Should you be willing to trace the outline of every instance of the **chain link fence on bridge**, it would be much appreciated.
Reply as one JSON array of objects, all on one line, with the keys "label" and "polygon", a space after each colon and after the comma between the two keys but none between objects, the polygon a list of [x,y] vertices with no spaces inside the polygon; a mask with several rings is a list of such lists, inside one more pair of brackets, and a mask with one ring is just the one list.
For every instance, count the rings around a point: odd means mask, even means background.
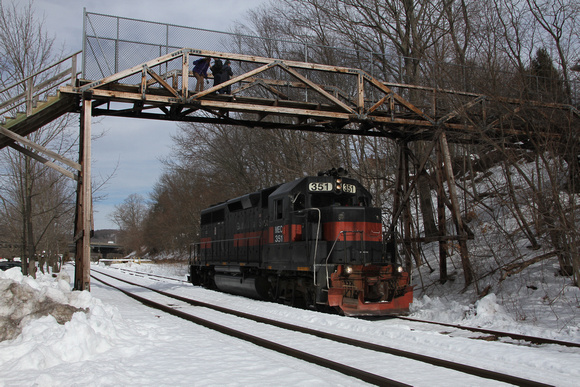
[{"label": "chain link fence on bridge", "polygon": [[[82,73],[84,79],[97,80],[185,47],[189,48],[239,54],[254,55],[282,59],[342,66],[362,69],[377,79],[394,84],[418,86],[483,94],[494,94],[489,85],[496,83],[505,97],[538,99],[555,103],[553,96],[566,89],[560,83],[535,77],[520,79],[507,72],[498,76],[498,72],[493,72],[501,82],[490,81],[486,75],[489,71],[476,67],[468,67],[447,63],[437,63],[424,60],[414,63],[418,68],[417,75],[410,79],[406,78],[405,66],[416,60],[389,54],[392,50],[380,53],[356,50],[348,47],[331,47],[299,42],[253,36],[134,19],[95,13],[85,12],[84,19],[83,54]],[[577,105],[580,100],[579,82],[571,82],[566,93],[570,95],[567,102]],[[408,98],[419,98],[417,105],[430,102],[419,100],[431,97],[411,92],[406,86],[399,86],[394,90]],[[248,64],[231,63],[235,75],[248,70]],[[180,70],[178,62],[165,65],[164,71]],[[526,95],[520,94],[523,89],[534,90]]]}]

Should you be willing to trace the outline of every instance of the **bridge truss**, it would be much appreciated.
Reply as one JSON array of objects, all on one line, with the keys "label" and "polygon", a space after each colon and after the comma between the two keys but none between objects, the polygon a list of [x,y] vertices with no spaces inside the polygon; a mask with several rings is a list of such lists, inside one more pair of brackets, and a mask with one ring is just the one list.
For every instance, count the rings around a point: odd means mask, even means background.
[{"label": "bridge truss", "polygon": [[[349,135],[384,137],[399,142],[399,165],[396,185],[394,214],[389,231],[390,239],[405,242],[406,261],[410,265],[411,253],[410,243],[420,241],[440,241],[442,279],[446,275],[445,258],[447,242],[455,239],[459,245],[465,273],[471,273],[466,241],[473,236],[460,214],[448,143],[490,143],[521,147],[537,147],[549,140],[563,138],[564,133],[577,132],[580,116],[578,110],[568,105],[551,104],[473,94],[382,82],[359,69],[212,51],[184,48],[98,80],[77,79],[75,55],[69,70],[61,72],[62,77],[52,81],[59,95],[34,107],[34,86],[30,85],[22,97],[27,112],[7,121],[0,128],[0,149],[9,146],[37,159],[78,181],[75,237],[77,248],[75,288],[89,289],[90,234],[92,217],[90,155],[91,117],[108,116],[242,126],[252,128],[297,130]],[[420,171],[429,163],[433,164],[440,201],[438,208],[439,234],[417,239],[412,237],[409,199],[417,183],[409,168],[410,158]],[[24,137],[68,111],[81,113],[81,140],[79,163],[67,159],[30,142]],[[192,92],[195,80],[191,71],[193,60],[204,57],[233,61],[238,65],[239,73],[226,82],[198,93]],[[457,235],[447,235],[445,223],[445,207],[450,210]],[[410,143],[425,141],[427,150],[419,155],[412,153]],[[539,128],[533,120],[540,119],[551,124]],[[218,94],[219,89],[230,86],[232,93]],[[400,237],[396,237],[396,226],[402,219]],[[12,100],[0,106],[12,108],[16,102]],[[39,154],[47,156],[67,167],[60,166]],[[437,161],[431,162],[433,151]]]}]

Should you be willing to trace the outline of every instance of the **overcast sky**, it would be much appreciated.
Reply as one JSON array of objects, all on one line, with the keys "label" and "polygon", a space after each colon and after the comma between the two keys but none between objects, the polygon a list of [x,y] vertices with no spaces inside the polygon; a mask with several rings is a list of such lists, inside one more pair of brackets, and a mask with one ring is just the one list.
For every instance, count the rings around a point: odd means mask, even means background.
[{"label": "overcast sky", "polygon": [[[117,228],[109,218],[110,213],[132,193],[140,194],[147,198],[162,171],[160,159],[169,155],[171,143],[170,135],[176,132],[177,123],[124,118],[98,117],[93,122],[93,134],[102,132],[106,134],[92,144],[93,180],[98,181],[112,174],[117,169],[112,179],[96,194],[105,198],[94,203],[95,229]],[[235,21],[242,21],[248,11],[268,2],[268,0],[219,0],[215,1],[181,0],[34,0],[36,17],[45,17],[45,27],[49,35],[56,36],[57,48],[63,47],[66,54],[72,53],[82,48],[83,8],[90,12],[220,31],[229,31]]]}]

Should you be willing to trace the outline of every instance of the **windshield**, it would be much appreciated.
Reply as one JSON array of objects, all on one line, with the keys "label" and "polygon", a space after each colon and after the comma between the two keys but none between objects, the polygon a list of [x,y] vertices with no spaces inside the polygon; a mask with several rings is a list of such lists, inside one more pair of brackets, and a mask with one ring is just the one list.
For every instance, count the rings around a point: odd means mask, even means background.
[{"label": "windshield", "polygon": [[365,197],[357,197],[356,195],[341,193],[343,194],[325,193],[311,194],[311,206],[317,208],[331,206],[369,206]]}]

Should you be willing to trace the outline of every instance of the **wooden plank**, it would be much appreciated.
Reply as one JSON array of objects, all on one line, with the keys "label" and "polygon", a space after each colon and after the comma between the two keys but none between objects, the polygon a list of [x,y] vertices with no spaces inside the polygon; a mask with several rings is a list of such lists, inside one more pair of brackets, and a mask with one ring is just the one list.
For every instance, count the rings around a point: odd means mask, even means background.
[{"label": "wooden plank", "polygon": [[260,85],[260,80],[255,80],[255,81],[242,86],[232,91],[232,95],[238,94],[242,92],[243,91],[253,88],[256,86]]},{"label": "wooden plank", "polygon": [[[249,55],[218,52],[216,51],[191,49],[187,49],[192,55],[201,56],[224,59],[228,59],[236,61],[259,63],[268,64],[279,59]],[[339,66],[325,65],[307,62],[284,60],[282,62],[288,66],[294,68],[298,68],[330,72],[350,74],[356,75],[358,70],[352,68]]]},{"label": "wooden plank", "polygon": [[200,103],[202,107],[227,109],[235,111],[244,111],[249,112],[288,115],[296,115],[329,118],[334,118],[342,120],[348,120],[350,117],[350,113],[338,112],[310,109],[300,109],[278,106],[249,105],[241,103],[203,100]]}]

